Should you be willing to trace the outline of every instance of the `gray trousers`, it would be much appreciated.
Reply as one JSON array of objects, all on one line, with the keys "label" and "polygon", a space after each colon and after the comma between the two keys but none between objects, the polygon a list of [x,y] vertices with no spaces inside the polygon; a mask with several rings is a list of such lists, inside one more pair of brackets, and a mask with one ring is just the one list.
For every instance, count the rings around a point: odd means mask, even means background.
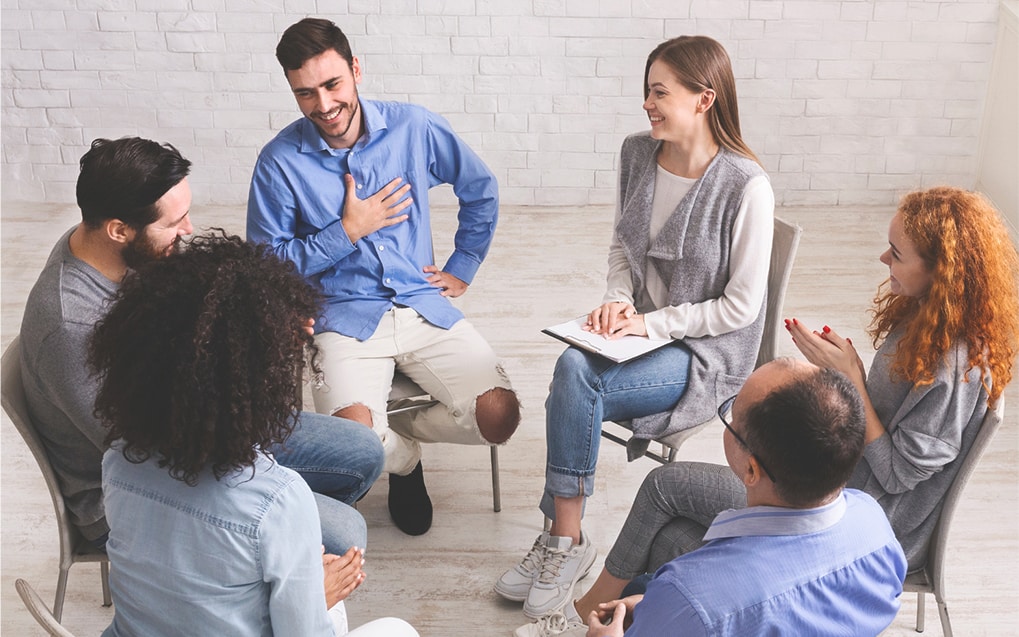
[{"label": "gray trousers", "polygon": [[677,462],[658,467],[648,474],[638,492],[620,534],[606,558],[605,567],[612,576],[628,580],[648,572],[653,573],[663,564],[704,544],[703,536],[716,515],[724,510],[746,508],[746,494],[744,485],[728,466],[694,462]]}]

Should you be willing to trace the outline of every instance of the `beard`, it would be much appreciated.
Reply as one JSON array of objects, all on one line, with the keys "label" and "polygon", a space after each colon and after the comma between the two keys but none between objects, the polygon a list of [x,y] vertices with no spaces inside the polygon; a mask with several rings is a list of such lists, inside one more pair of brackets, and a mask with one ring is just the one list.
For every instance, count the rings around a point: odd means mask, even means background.
[{"label": "beard", "polygon": [[163,258],[180,251],[181,245],[181,239],[178,235],[170,246],[161,248],[153,243],[142,233],[138,233],[134,239],[124,246],[122,253],[122,257],[125,263],[130,269],[135,270],[146,264]]}]

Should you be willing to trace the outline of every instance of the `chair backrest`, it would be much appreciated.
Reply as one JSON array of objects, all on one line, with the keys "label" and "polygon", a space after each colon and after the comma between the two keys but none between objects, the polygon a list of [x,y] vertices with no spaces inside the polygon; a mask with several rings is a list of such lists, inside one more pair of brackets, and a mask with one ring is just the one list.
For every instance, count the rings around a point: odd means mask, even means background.
[{"label": "chair backrest", "polygon": [[15,583],[17,591],[27,608],[39,625],[43,627],[52,637],[74,637],[74,635],[60,624],[33,588],[25,580],[18,578]]},{"label": "chair backrest", "polygon": [[800,226],[775,217],[772,247],[768,278],[767,301],[764,330],[756,364],[756,368],[775,359],[779,349],[780,339],[785,333],[781,323],[784,301],[789,280],[802,231]]},{"label": "chair backrest", "polygon": [[46,450],[33,422],[29,411],[21,373],[20,354],[20,335],[10,343],[0,359],[0,400],[3,408],[31,451],[41,471],[50,494],[56,515],[61,547],[61,561],[70,560],[80,542],[84,540],[77,528],[71,523],[60,488],[58,478],[52,467]]},{"label": "chair backrest", "polygon": [[935,527],[928,548],[927,563],[925,567],[931,586],[944,597],[944,563],[947,550],[948,535],[954,514],[964,489],[994,435],[1003,421],[1004,409],[1004,395],[1000,395],[993,408],[988,408],[968,452],[962,461],[955,477],[946,494],[938,522]]}]

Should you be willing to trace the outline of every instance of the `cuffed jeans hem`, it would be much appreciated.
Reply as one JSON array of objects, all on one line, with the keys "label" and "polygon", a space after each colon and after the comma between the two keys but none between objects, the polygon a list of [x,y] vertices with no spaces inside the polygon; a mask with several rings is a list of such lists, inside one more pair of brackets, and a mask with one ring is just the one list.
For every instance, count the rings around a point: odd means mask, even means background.
[{"label": "cuffed jeans hem", "polygon": [[567,498],[573,498],[584,495],[585,499],[594,493],[594,473],[585,476],[568,474],[558,472],[551,468],[547,468],[545,489],[540,502],[539,507],[543,514],[551,520],[555,520],[554,497]]}]

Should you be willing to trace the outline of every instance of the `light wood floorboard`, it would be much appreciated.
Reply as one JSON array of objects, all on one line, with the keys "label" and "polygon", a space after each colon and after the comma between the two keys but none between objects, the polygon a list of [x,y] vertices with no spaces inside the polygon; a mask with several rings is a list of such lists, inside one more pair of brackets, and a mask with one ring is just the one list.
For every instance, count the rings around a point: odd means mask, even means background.
[{"label": "light wood floorboard", "polygon": [[[425,446],[425,476],[435,507],[434,529],[420,538],[405,537],[392,526],[386,507],[385,476],[359,505],[370,528],[366,582],[347,602],[352,626],[380,616],[396,615],[411,621],[424,636],[465,635],[507,635],[525,620],[518,605],[502,601],[491,589],[496,578],[528,549],[543,522],[536,506],[544,481],[544,399],[560,344],[538,332],[542,327],[588,311],[601,299],[612,210],[605,208],[508,208],[503,211],[494,247],[472,287],[458,303],[501,355],[525,407],[521,429],[501,451],[503,512],[493,513],[487,449],[449,445]],[[950,605],[957,636],[1019,634],[1019,552],[1017,390],[1010,387],[1006,422],[972,481],[953,527],[949,565]],[[777,213],[805,229],[787,298],[785,315],[818,325],[829,323],[864,346],[869,302],[886,271],[876,258],[883,249],[891,208],[790,208]],[[0,628],[5,635],[41,635],[15,593],[14,578],[27,578],[47,601],[52,600],[57,570],[57,546],[51,506],[41,476],[20,437],[4,415],[0,438],[2,568]],[[25,299],[55,240],[79,218],[74,206],[7,203],[2,205],[2,347],[18,332]],[[595,497],[589,503],[585,526],[599,550],[598,569],[627,513],[633,494],[653,464],[646,459],[627,464],[622,448],[610,444],[601,447]],[[72,567],[63,622],[78,635],[97,635],[109,624],[113,609],[102,609],[97,566],[85,564]],[[195,227],[219,226],[242,234],[245,214],[242,207],[194,209]],[[698,434],[680,451],[680,458],[722,462],[719,428]],[[436,254],[447,254],[455,221],[453,211],[435,210]],[[905,595],[899,616],[885,635],[913,635],[915,595]],[[926,636],[942,634],[935,605],[928,599]],[[783,344],[783,354],[796,355],[791,343]]]}]

